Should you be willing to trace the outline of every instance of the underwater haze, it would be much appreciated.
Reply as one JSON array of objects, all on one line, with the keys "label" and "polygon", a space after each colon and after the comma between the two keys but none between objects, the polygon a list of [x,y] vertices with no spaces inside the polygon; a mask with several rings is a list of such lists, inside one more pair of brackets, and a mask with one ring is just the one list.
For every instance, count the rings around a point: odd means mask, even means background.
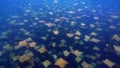
[{"label": "underwater haze", "polygon": [[120,68],[120,4],[120,0],[0,0],[0,68]]}]

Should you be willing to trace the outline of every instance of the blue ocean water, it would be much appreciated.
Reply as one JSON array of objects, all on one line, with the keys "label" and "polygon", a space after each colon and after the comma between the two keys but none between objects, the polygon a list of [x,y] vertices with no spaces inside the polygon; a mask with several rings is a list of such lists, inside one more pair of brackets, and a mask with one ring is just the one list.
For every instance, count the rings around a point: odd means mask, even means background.
[{"label": "blue ocean water", "polygon": [[[120,68],[120,14],[120,0],[67,0],[0,0],[0,68],[62,68],[60,65],[63,65],[63,68],[115,68]],[[61,58],[64,60],[60,64],[56,64],[56,62]],[[47,61],[46,67],[44,63],[46,60],[50,62],[50,65]],[[68,63],[66,64],[61,64],[65,62],[64,61]],[[68,54],[69,55],[64,54],[64,52]],[[44,46],[45,48],[47,50],[44,50]],[[42,50],[42,51],[39,51],[39,49]],[[43,51],[44,53],[40,53]]]}]

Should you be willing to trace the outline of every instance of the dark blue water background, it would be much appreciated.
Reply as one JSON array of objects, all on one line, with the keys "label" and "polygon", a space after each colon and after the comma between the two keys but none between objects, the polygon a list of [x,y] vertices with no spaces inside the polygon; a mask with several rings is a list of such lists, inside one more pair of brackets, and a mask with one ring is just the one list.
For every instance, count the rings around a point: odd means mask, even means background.
[{"label": "dark blue water background", "polygon": [[[0,0],[0,35],[2,35],[2,32],[9,31],[7,30],[12,30],[12,32],[11,32],[6,35],[8,37],[6,38],[1,38],[0,41],[0,50],[3,50],[2,47],[7,44],[10,44],[11,46],[15,46],[19,43],[18,42],[27,38],[30,37],[38,44],[36,45],[42,44],[46,45],[46,47],[47,49],[52,51],[53,50],[53,53],[56,54],[60,51],[66,50],[70,51],[68,47],[59,48],[59,47],[54,48],[54,51],[53,48],[54,47],[49,46],[50,42],[55,42],[60,45],[60,41],[58,40],[65,39],[67,43],[66,44],[67,46],[71,46],[75,45],[74,48],[84,52],[85,55],[93,55],[96,53],[102,54],[101,55],[101,57],[93,61],[93,60],[86,58],[88,57],[83,58],[83,61],[87,61],[89,63],[95,62],[99,60],[100,61],[101,61],[106,58],[110,59],[115,62],[119,65],[120,63],[120,57],[116,54],[113,52],[113,48],[108,49],[105,53],[103,49],[107,46],[105,46],[106,43],[112,45],[116,44],[120,45],[120,42],[115,42],[110,40],[112,35],[116,34],[120,34],[120,28],[117,24],[119,21],[120,23],[120,19],[112,19],[112,23],[108,21],[110,19],[109,15],[115,15],[120,16],[120,0],[58,0],[58,2],[56,3],[52,0]],[[67,38],[65,34],[69,32],[73,32],[73,34],[76,30],[80,30],[82,33],[83,34],[81,38],[83,38],[80,40],[83,40],[84,36],[89,34],[94,31],[95,33],[96,31],[99,35],[98,37],[95,37],[101,39],[99,36],[103,36],[102,37],[102,41],[104,42],[97,44],[91,42],[87,42],[82,45],[75,43],[75,42],[74,38]],[[24,47],[23,49],[10,51],[11,52],[5,52],[0,58],[1,59],[8,59],[4,62],[0,61],[0,65],[4,65],[5,67],[6,68],[13,68],[13,66],[16,63],[11,63],[12,60],[10,59],[9,54],[12,53],[19,55],[23,54],[23,53],[25,49]],[[101,32],[95,30],[97,29],[93,29],[87,28],[85,29],[80,27],[81,22],[85,23],[87,27],[88,26],[89,28],[89,24],[95,24],[96,20],[93,19],[94,16],[98,16],[100,19],[96,21],[101,23],[97,27],[104,29]],[[67,66],[67,68],[77,68],[78,65],[80,65],[80,63],[76,63],[74,59],[76,57],[73,55],[71,55],[67,58],[62,55],[61,55],[57,57],[62,57],[66,59],[69,63]],[[65,20],[63,20],[61,24],[58,25],[53,21],[55,20],[51,20],[51,18],[55,19],[56,18],[61,18],[59,17],[64,17],[69,18],[69,21],[75,21],[77,22],[75,26],[70,26],[70,24],[65,22],[67,21]],[[30,50],[34,53],[36,57],[41,57],[40,62],[46,59],[48,59],[52,62],[54,63],[54,59],[51,57],[46,57],[50,55],[46,54],[43,57],[33,49],[32,48],[28,49]],[[54,23],[58,26],[56,26],[50,28],[42,24],[35,20],[35,17],[40,18],[38,19],[43,20],[47,23],[52,22],[50,23]],[[58,28],[61,33],[62,34],[56,35],[58,36],[55,35],[51,32],[47,32],[48,28],[49,29],[55,30],[53,29]],[[19,30],[23,28],[30,32],[33,35],[26,35]],[[97,64],[96,62],[96,67],[94,68],[108,68],[106,65],[102,64]],[[24,19],[27,19],[29,23],[27,23],[24,25],[16,25],[19,23],[23,22]],[[110,30],[107,28],[111,25],[113,25],[117,27],[117,29],[115,30]],[[19,65],[20,65],[21,68],[23,68],[28,64],[26,63],[22,64],[17,61],[15,62]],[[84,17],[80,19],[74,19],[75,16],[84,16],[82,15],[87,15],[90,17]],[[43,68],[43,66],[36,62],[35,63],[35,67],[33,68]],[[44,36],[48,35],[49,35],[47,41],[43,41],[40,37]],[[100,52],[99,50],[98,52],[91,49],[95,46],[96,46],[100,48]],[[29,25],[33,25],[34,22],[38,23],[37,26],[28,27]],[[24,14],[26,13],[25,11],[26,9],[31,11],[25,16]],[[67,13],[69,11],[74,11],[75,13],[71,15]],[[10,20],[11,22],[12,20],[16,20],[15,24],[10,24]],[[83,11],[79,12],[76,10],[78,9],[81,8],[82,10]],[[12,16],[19,16],[19,18],[12,18]],[[53,12],[53,15],[48,14],[48,12]],[[55,37],[54,41],[50,39],[53,37]],[[96,12],[91,12],[92,10],[96,10]],[[53,64],[49,67],[52,68],[54,68],[51,66],[55,65]],[[56,10],[60,10],[60,12],[56,12]],[[85,2],[85,4],[82,4],[82,2]],[[68,28],[68,30],[65,30],[65,28]],[[41,12],[42,12],[42,14],[38,14]],[[37,14],[35,16],[35,13],[39,13]],[[60,25],[61,25],[61,27],[57,27]],[[75,7],[74,4],[77,4]],[[39,9],[43,9],[44,10],[39,10]],[[101,7],[98,6],[100,5]]]}]

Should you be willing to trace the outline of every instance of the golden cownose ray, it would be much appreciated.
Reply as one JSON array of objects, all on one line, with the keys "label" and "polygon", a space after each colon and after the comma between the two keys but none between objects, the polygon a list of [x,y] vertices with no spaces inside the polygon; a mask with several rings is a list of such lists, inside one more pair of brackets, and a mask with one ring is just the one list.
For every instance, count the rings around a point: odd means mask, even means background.
[{"label": "golden cownose ray", "polygon": [[55,63],[55,65],[60,66],[58,67],[63,68],[69,63],[67,61],[62,58],[59,58]]}]

